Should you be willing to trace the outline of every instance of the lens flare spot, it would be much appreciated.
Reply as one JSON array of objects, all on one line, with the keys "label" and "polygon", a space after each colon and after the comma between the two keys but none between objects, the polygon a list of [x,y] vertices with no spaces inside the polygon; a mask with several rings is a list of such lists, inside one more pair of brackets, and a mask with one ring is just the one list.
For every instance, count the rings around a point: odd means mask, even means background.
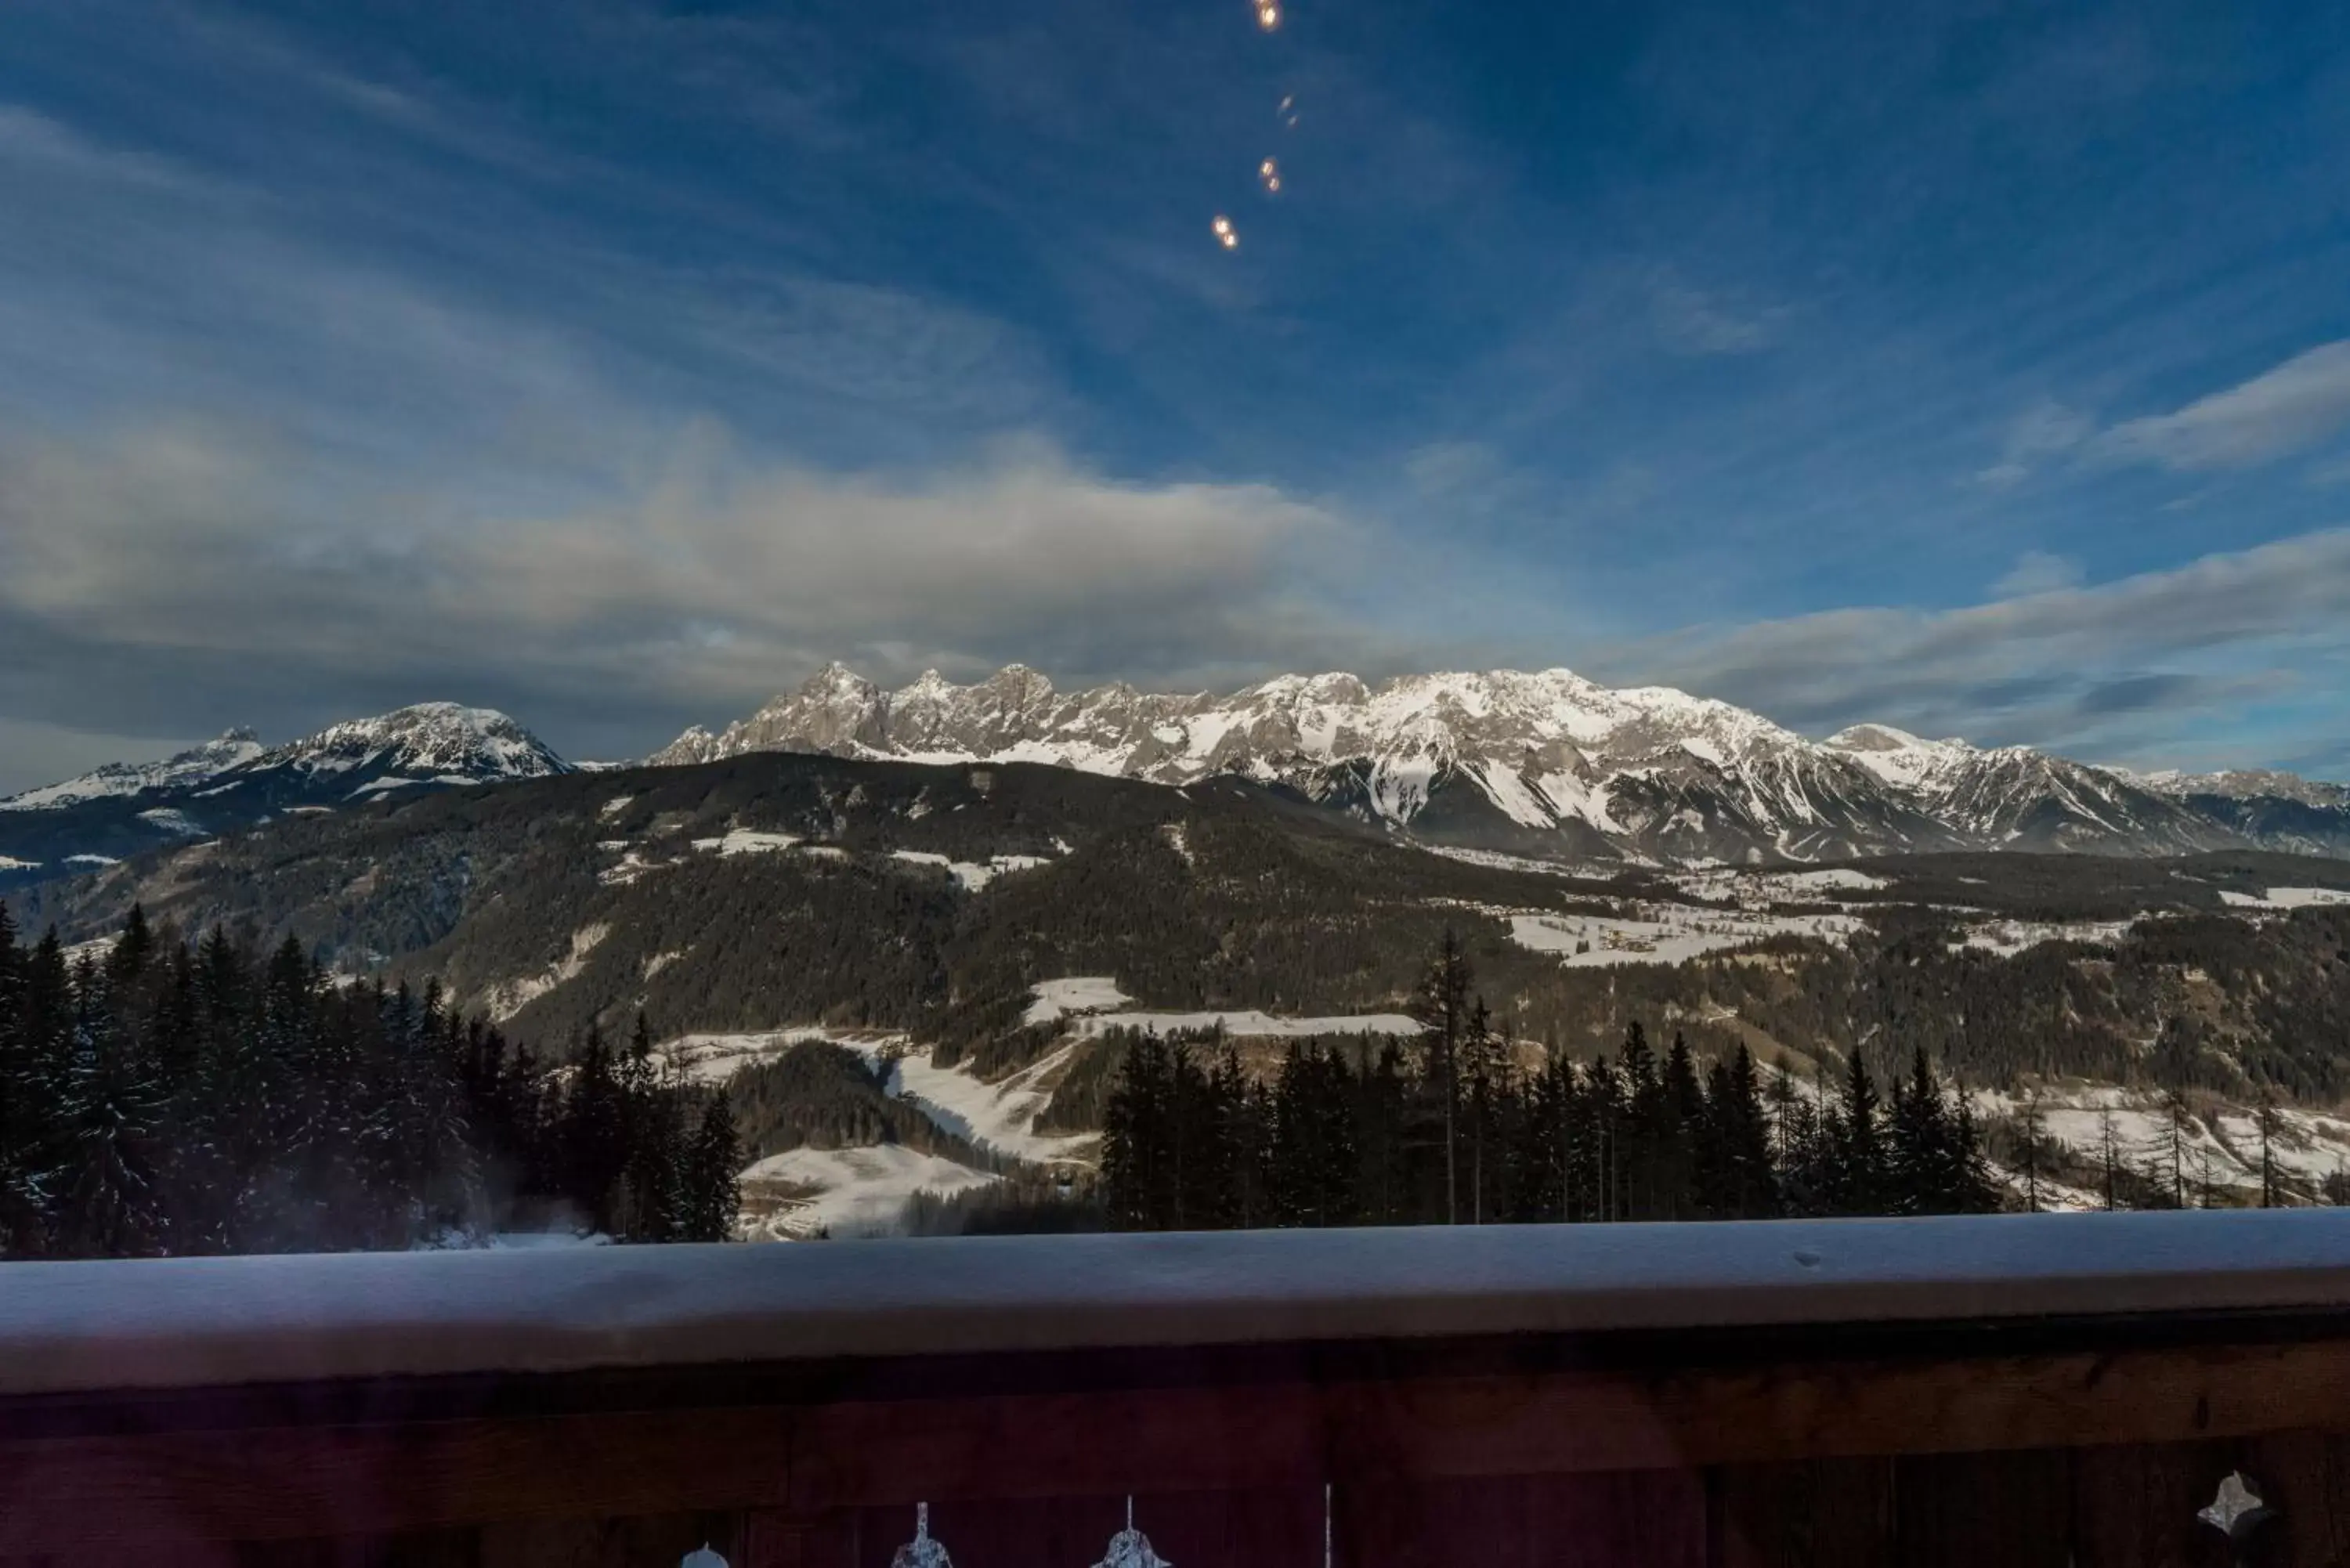
[{"label": "lens flare spot", "polygon": [[1270,32],[1277,29],[1282,19],[1282,13],[1278,5],[1272,0],[1259,0],[1256,9],[1259,25],[1263,31]]},{"label": "lens flare spot", "polygon": [[1211,231],[1220,244],[1227,251],[1238,248],[1239,239],[1235,227],[1228,217],[1220,214],[1212,221]]},{"label": "lens flare spot", "polygon": [[1267,157],[1260,165],[1260,181],[1267,193],[1277,193],[1283,185],[1276,160]]}]

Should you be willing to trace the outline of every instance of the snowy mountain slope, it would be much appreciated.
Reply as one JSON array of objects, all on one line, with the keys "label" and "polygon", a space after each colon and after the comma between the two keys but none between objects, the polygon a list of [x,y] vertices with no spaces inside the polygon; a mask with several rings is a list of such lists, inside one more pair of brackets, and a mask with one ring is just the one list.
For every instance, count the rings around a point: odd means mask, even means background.
[{"label": "snowy mountain slope", "polygon": [[1865,725],[1817,742],[1739,707],[1666,688],[1607,689],[1564,670],[1407,675],[1373,687],[1347,673],[1278,677],[1227,696],[1148,694],[1122,683],[1066,694],[1022,665],[964,687],[931,673],[890,692],[837,663],[720,733],[694,728],[650,761],[679,765],[771,750],[931,762],[1031,761],[1181,786],[1218,774],[1241,774],[1317,804],[1430,842],[1544,855],[1665,862],[1813,860],[1938,850],[2018,848],[2168,855],[2264,842],[2258,829],[2126,776],[2022,748],[1981,749]]},{"label": "snowy mountain slope", "polygon": [[567,763],[515,722],[494,711],[442,702],[407,707],[379,717],[339,723],[285,745],[265,749],[249,731],[232,731],[221,739],[159,763],[109,765],[88,775],[0,802],[0,888],[88,870],[92,865],[252,826],[286,811],[341,808],[406,792],[543,777],[569,771]]},{"label": "snowy mountain slope", "polygon": [[428,702],[372,718],[346,722],[261,753],[217,776],[193,793],[199,801],[261,794],[285,805],[336,805],[418,785],[467,785],[547,776],[569,771],[566,763],[513,719],[494,710],[465,707],[449,702]]},{"label": "snowy mountain slope", "polygon": [[2350,786],[2304,779],[2293,774],[2267,770],[2199,774],[2168,772],[2142,775],[2136,780],[2141,786],[2178,802],[2194,814],[2220,824],[2265,846],[2293,853],[2350,857]]},{"label": "snowy mountain slope", "polygon": [[136,794],[150,789],[168,789],[197,785],[261,755],[265,749],[250,729],[232,729],[216,739],[156,762],[139,763],[110,763],[76,778],[0,799],[0,813],[56,809],[92,801]]},{"label": "snowy mountain slope", "polygon": [[2148,789],[2128,776],[2020,747],[1981,749],[1958,740],[1927,741],[1885,725],[1861,725],[1830,737],[1825,746],[1847,753],[1898,794],[1971,846],[2059,851],[2079,849],[2156,854],[2191,853],[2241,842],[2233,834],[2177,800]]}]

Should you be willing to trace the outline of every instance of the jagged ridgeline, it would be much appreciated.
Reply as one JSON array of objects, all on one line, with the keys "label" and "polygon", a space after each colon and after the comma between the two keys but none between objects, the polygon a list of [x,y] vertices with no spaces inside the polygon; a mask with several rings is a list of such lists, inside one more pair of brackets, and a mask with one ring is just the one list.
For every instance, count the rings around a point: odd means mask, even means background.
[{"label": "jagged ridgeline", "polygon": [[1173,784],[1238,773],[1425,841],[1539,855],[1674,862],[1815,859],[1962,849],[2168,854],[2236,847],[2350,854],[2350,789],[2276,774],[2132,774],[2020,747],[1984,748],[1865,723],[1816,742],[1738,706],[1666,688],[1609,689],[1564,670],[1411,674],[1372,686],[1349,674],[1283,675],[1228,695],[1149,693],[1122,683],[1067,693],[1022,665],[966,687],[931,673],[889,691],[836,664],[721,733],[691,729],[651,760],[684,763],[770,749],[939,761],[1013,757]]}]

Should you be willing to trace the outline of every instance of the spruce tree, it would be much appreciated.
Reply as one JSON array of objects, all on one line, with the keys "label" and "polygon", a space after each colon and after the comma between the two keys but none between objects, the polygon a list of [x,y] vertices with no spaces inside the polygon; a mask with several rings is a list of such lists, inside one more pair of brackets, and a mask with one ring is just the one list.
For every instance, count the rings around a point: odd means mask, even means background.
[{"label": "spruce tree", "polygon": [[1439,949],[1410,999],[1407,1011],[1422,1026],[1423,1081],[1431,1086],[1441,1104],[1443,1198],[1445,1223],[1460,1222],[1460,1167],[1457,1134],[1461,1110],[1460,1047],[1470,1021],[1473,971],[1457,933],[1449,926],[1444,929]]},{"label": "spruce tree", "polygon": [[685,1161],[687,1202],[685,1219],[679,1240],[707,1242],[725,1241],[733,1235],[741,1206],[740,1183],[741,1151],[732,1106],[723,1091],[712,1095],[704,1106]]},{"label": "spruce tree", "polygon": [[1880,1099],[1861,1052],[1856,1047],[1850,1054],[1842,1096],[1834,1117],[1830,1194],[1837,1212],[1848,1214],[1883,1213],[1887,1183]]}]

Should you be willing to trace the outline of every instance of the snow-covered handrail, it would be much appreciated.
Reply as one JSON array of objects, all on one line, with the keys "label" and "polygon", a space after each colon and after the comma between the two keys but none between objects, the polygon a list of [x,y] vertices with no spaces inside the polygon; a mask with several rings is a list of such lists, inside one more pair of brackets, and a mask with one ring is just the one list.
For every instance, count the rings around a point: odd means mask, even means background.
[{"label": "snow-covered handrail", "polygon": [[0,1396],[198,1387],[313,1380],[784,1362],[816,1358],[1843,1324],[1986,1322],[2107,1315],[2319,1311],[2350,1306],[2350,1211],[2277,1210],[1711,1224],[1457,1228],[863,1241],[800,1245],[319,1255],[0,1265]]}]

